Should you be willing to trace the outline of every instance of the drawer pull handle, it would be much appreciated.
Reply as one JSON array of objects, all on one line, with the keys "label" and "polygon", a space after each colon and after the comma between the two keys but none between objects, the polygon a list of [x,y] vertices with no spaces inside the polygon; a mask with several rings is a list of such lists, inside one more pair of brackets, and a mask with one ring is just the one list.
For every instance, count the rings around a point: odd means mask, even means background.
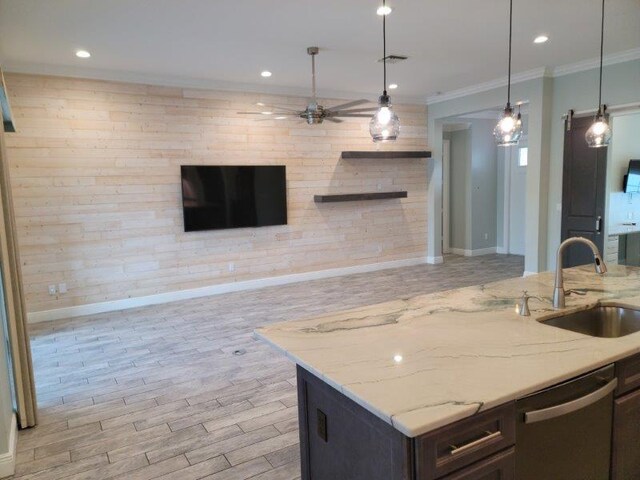
[{"label": "drawer pull handle", "polygon": [[494,432],[486,431],[487,435],[479,439],[459,447],[455,445],[450,445],[451,449],[450,455],[457,455],[465,452],[484,443],[492,440],[501,436],[502,432],[498,431]]}]

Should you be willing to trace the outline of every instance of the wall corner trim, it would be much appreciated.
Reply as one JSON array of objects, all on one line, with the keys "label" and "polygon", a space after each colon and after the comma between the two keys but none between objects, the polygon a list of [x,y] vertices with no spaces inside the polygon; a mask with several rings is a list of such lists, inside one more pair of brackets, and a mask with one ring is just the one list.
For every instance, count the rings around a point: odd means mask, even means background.
[{"label": "wall corner trim", "polygon": [[282,285],[326,278],[398,268],[430,263],[428,257],[415,257],[411,258],[384,262],[321,270],[273,277],[219,284],[196,288],[151,295],[69,307],[28,313],[28,323],[35,323],[135,308],[226,293],[258,289],[266,287]]},{"label": "wall corner trim", "polygon": [[443,256],[428,256],[426,259],[426,263],[436,265],[444,263],[444,259]]},{"label": "wall corner trim", "polygon": [[11,422],[9,441],[9,451],[5,453],[0,454],[0,478],[9,477],[15,473],[15,466],[18,434],[17,423],[17,419],[15,414],[13,414]]}]

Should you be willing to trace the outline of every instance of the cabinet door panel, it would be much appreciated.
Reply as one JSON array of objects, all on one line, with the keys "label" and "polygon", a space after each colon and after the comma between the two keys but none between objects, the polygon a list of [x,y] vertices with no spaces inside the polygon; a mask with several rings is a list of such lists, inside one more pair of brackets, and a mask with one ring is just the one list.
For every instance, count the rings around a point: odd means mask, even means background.
[{"label": "cabinet door panel", "polygon": [[614,415],[614,424],[612,454],[612,480],[637,480],[640,476],[640,389],[615,400]]},{"label": "cabinet door panel", "polygon": [[515,480],[515,461],[514,448],[510,449],[488,458],[480,461],[469,467],[441,479],[442,480]]}]

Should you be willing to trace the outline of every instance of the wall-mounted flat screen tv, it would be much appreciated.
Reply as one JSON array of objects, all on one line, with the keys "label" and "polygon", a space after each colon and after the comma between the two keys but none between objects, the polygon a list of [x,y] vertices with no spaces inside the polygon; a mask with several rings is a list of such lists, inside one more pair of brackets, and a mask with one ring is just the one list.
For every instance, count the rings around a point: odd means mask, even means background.
[{"label": "wall-mounted flat screen tv", "polygon": [[285,166],[219,166],[185,165],[181,167],[184,225],[185,232],[208,230],[287,225],[286,176]]},{"label": "wall-mounted flat screen tv", "polygon": [[630,160],[629,166],[628,173],[625,177],[624,184],[624,193],[640,193],[640,160]]}]

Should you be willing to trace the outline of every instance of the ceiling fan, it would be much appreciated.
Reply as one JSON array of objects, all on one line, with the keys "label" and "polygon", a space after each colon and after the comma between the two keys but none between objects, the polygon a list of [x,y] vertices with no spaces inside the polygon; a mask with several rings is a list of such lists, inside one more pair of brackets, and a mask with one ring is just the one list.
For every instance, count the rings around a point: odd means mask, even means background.
[{"label": "ceiling fan", "polygon": [[268,116],[268,118],[263,118],[260,120],[272,120],[270,119],[282,120],[291,117],[299,117],[305,120],[309,125],[320,124],[325,120],[336,123],[343,122],[340,118],[353,117],[364,117],[369,118],[377,108],[375,107],[354,109],[354,107],[370,102],[367,100],[357,100],[326,108],[318,103],[317,99],[316,84],[315,57],[319,52],[319,47],[309,47],[306,52],[311,56],[312,62],[312,95],[310,103],[302,110],[298,110],[288,107],[259,103],[256,105],[268,109],[268,110],[257,112],[238,112],[238,114]]}]

